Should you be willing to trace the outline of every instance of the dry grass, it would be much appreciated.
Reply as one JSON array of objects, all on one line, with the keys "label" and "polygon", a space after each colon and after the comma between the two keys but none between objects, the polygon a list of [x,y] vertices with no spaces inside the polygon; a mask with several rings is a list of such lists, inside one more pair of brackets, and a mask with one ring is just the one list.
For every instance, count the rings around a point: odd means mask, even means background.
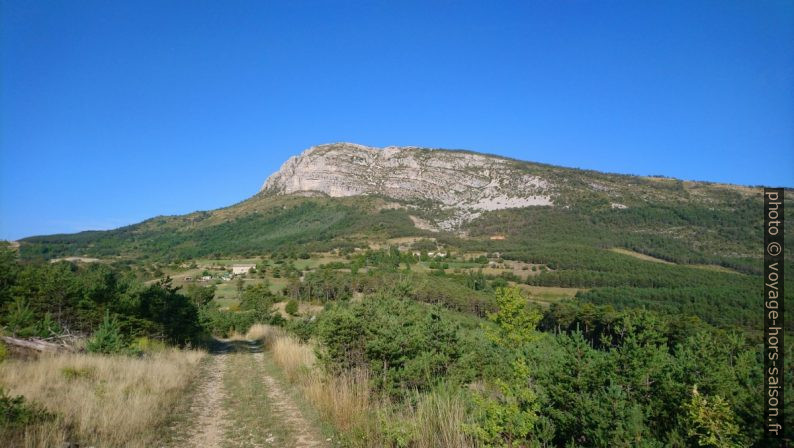
[{"label": "dry grass", "polygon": [[288,381],[295,383],[300,380],[304,380],[303,376],[307,375],[311,376],[312,369],[315,367],[316,357],[311,347],[301,343],[294,338],[283,335],[269,341],[266,345],[271,352],[275,363],[281,368]]},{"label": "dry grass", "polygon": [[734,274],[741,275],[741,273],[737,271],[723,266],[717,265],[696,264],[692,265],[686,265],[698,269],[709,270],[718,272],[722,272]]},{"label": "dry grass", "polygon": [[373,399],[369,385],[369,373],[365,370],[347,372],[337,376],[327,374],[317,367],[315,354],[311,346],[301,343],[295,338],[285,334],[279,334],[271,338],[266,344],[274,362],[282,371],[289,382],[298,386],[307,400],[313,405],[323,419],[329,422],[341,433],[357,433],[360,439],[377,439],[377,421],[372,418],[377,412],[379,407]]},{"label": "dry grass", "polygon": [[372,418],[379,413],[379,403],[372,395],[369,385],[369,373],[365,370],[357,370],[336,376],[324,375],[312,375],[306,376],[301,384],[304,393],[309,401],[315,406],[322,417],[331,422],[336,429],[344,433],[356,433],[370,440],[377,439],[377,420]]},{"label": "dry grass", "polygon": [[243,339],[262,342],[266,344],[278,337],[281,337],[285,335],[284,330],[279,327],[261,324],[255,324],[249,328]]},{"label": "dry grass", "polygon": [[261,333],[266,333],[265,343],[275,363],[283,372],[288,381],[298,387],[306,399],[325,421],[329,422],[351,446],[368,447],[396,446],[395,436],[412,441],[410,445],[418,448],[449,447],[470,447],[474,444],[463,433],[462,428],[466,421],[465,402],[460,392],[443,389],[434,393],[416,394],[414,407],[396,404],[376,395],[370,387],[370,373],[364,369],[354,370],[331,376],[318,366],[313,348],[284,333],[279,329],[257,329]]},{"label": "dry grass", "polygon": [[587,291],[586,288],[547,287],[543,286],[536,286],[510,282],[511,286],[517,286],[528,293],[528,299],[532,302],[536,303],[542,306],[547,306],[565,299],[572,298],[580,291]]},{"label": "dry grass", "polygon": [[631,256],[638,259],[646,261],[650,261],[665,264],[674,264],[674,263],[661,259],[648,255],[633,251],[628,249],[622,248],[611,248],[610,251],[621,254]]},{"label": "dry grass", "polygon": [[14,360],[0,364],[0,383],[12,395],[21,395],[60,415],[58,422],[29,427],[24,446],[37,447],[60,446],[67,440],[89,446],[140,447],[152,446],[162,431],[172,409],[187,390],[196,373],[199,360],[204,356],[203,352],[172,349],[141,358],[81,354],[59,354],[26,361]]},{"label": "dry grass", "polygon": [[474,446],[473,441],[461,430],[467,419],[465,411],[466,405],[460,391],[442,389],[436,392],[419,396],[415,410],[410,415],[410,419],[415,425],[417,448],[450,447],[469,447]]},{"label": "dry grass", "polygon": [[[324,306],[305,302],[299,302],[299,308],[298,312],[300,316],[314,315],[318,314],[324,310]],[[274,304],[274,310],[280,314],[284,319],[289,320],[294,319],[294,317],[288,314],[285,309],[288,302],[286,301],[282,301]],[[346,271],[349,272],[349,269]]]}]

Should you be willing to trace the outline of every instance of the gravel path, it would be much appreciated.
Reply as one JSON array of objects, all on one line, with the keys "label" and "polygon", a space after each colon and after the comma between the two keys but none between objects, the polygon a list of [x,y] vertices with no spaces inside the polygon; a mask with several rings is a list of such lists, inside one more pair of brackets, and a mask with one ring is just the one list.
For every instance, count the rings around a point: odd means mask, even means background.
[{"label": "gravel path", "polygon": [[192,399],[188,413],[189,424],[173,447],[214,448],[251,448],[255,447],[316,448],[329,446],[317,425],[305,417],[299,407],[283,384],[269,373],[265,367],[269,355],[263,351],[260,344],[249,341],[220,341],[202,368],[200,382]]}]

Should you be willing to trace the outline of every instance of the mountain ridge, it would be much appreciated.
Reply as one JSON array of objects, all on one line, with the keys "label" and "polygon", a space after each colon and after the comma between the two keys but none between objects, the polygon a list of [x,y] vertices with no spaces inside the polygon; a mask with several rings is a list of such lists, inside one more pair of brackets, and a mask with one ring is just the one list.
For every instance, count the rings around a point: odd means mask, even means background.
[{"label": "mountain ridge", "polygon": [[[628,248],[669,260],[698,260],[755,270],[756,221],[760,218],[761,196],[759,188],[664,178],[605,173],[524,161],[463,150],[428,149],[417,147],[390,147],[379,149],[347,142],[314,146],[289,159],[263,183],[258,193],[237,203],[217,209],[180,215],[160,216],[112,230],[29,237],[21,240],[20,253],[29,258],[51,258],[67,256],[182,258],[218,254],[254,254],[289,247],[317,251],[385,244],[392,238],[436,238],[449,244],[491,250],[564,241],[567,245],[577,238],[587,246]],[[492,235],[503,235],[506,241],[489,240]]]},{"label": "mountain ridge", "polygon": [[[663,174],[643,174],[620,172],[604,171],[596,169],[573,166],[566,166],[543,162],[522,159],[489,152],[461,149],[427,147],[411,145],[405,146],[392,145],[383,147],[370,146],[352,142],[339,141],[341,142],[324,143],[312,146],[303,150],[298,154],[291,156],[281,165],[280,169],[268,176],[260,187],[259,193],[267,189],[269,180],[280,172],[292,162],[313,154],[319,151],[323,152],[340,148],[351,148],[366,151],[373,153],[384,152],[388,153],[403,150],[423,151],[429,154],[435,153],[448,154],[473,155],[491,159],[499,159],[508,163],[529,164],[539,167],[543,167],[621,177],[630,177],[647,179],[670,180],[719,186],[750,189],[759,189],[765,187],[761,185],[749,185],[703,179],[685,179]],[[784,187],[789,190],[792,188]]]},{"label": "mountain ridge", "polygon": [[461,222],[475,218],[484,210],[554,205],[548,191],[548,181],[526,171],[526,166],[516,161],[474,153],[467,153],[415,147],[400,147],[392,146],[380,149],[349,143],[317,145],[288,159],[277,172],[268,177],[259,192],[267,194],[286,194],[318,192],[334,197],[366,195],[379,195],[407,201],[431,201],[446,209],[453,211],[451,218],[440,223],[441,227],[448,230],[458,227]]},{"label": "mountain ridge", "polygon": [[[273,195],[306,195],[319,194],[334,197],[377,195],[409,202],[431,202],[444,219],[435,220],[436,229],[454,231],[488,211],[541,206],[568,207],[581,198],[595,195],[608,200],[608,206],[623,209],[665,196],[674,202],[697,200],[703,189],[728,190],[744,197],[761,192],[758,188],[719,183],[687,181],[666,177],[608,173],[558,166],[463,150],[391,146],[380,148],[345,142],[313,146],[290,158],[263,183],[258,194]],[[681,193],[669,195],[671,187]]]}]

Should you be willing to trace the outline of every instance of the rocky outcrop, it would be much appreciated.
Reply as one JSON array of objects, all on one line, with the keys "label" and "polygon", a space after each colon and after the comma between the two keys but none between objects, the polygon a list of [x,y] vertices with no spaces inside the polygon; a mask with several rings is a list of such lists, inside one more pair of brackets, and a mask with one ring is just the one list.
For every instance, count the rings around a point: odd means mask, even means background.
[{"label": "rocky outcrop", "polygon": [[286,194],[320,192],[335,197],[375,194],[407,201],[431,201],[444,208],[453,210],[455,218],[441,227],[451,227],[463,220],[471,219],[486,210],[535,206],[552,205],[550,184],[545,180],[526,171],[525,165],[509,159],[460,151],[437,150],[412,147],[388,147],[380,149],[349,143],[337,143],[312,147],[298,156],[292,157],[274,174],[266,180],[260,191],[272,194]]}]

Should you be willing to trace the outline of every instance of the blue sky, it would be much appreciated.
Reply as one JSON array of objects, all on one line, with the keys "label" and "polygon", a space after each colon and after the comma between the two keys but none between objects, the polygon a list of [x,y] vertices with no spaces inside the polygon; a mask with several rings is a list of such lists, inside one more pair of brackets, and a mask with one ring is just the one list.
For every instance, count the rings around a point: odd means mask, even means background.
[{"label": "blue sky", "polygon": [[[265,178],[287,158],[315,144],[345,140],[374,146],[405,145],[469,149],[553,164],[632,174],[662,174],[681,178],[757,185],[794,186],[794,3],[789,1],[623,1],[475,2],[441,1],[328,2],[324,1],[0,1],[0,238],[14,239],[30,235],[116,227],[159,215],[211,209],[237,202],[255,193]],[[771,165],[765,155],[777,152],[781,157]]]}]

